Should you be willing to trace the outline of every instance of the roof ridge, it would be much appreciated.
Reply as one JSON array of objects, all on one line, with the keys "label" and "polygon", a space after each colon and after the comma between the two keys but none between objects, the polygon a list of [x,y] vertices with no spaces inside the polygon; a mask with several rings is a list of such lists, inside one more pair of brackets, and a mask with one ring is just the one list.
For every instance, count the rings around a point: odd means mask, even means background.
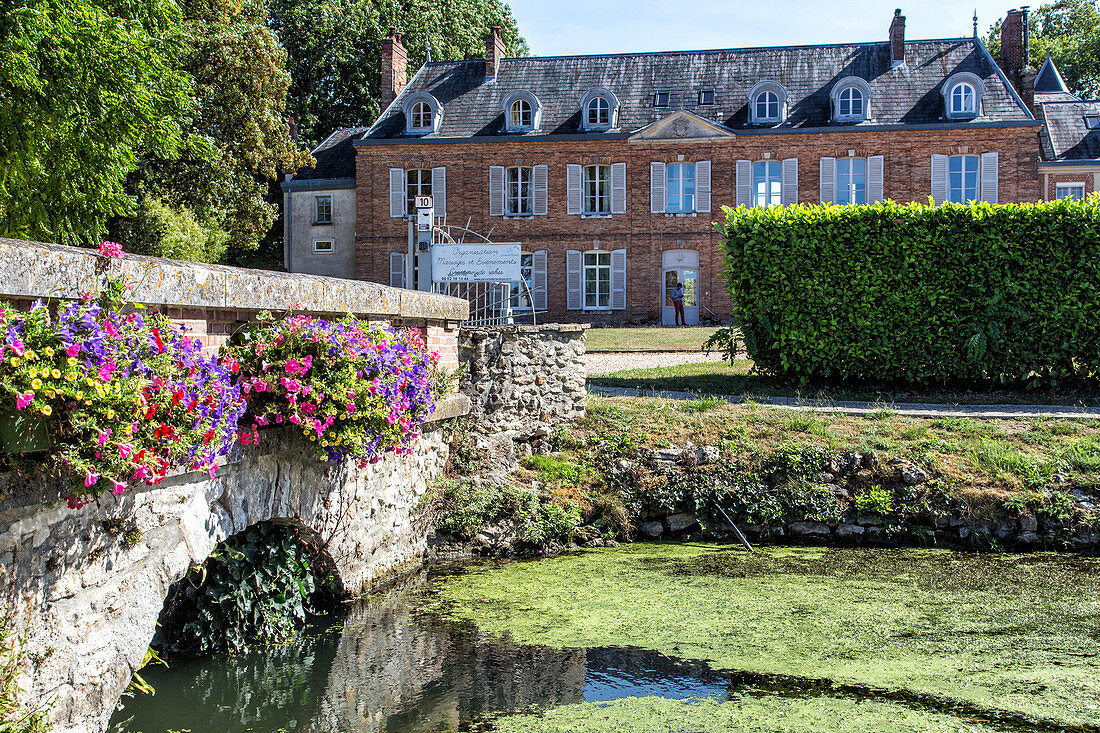
[{"label": "roof ridge", "polygon": [[[514,57],[504,57],[501,61],[527,61],[550,60],[608,58],[648,56],[665,56],[784,50],[795,49],[812,49],[869,46],[884,46],[890,44],[887,39],[877,41],[857,41],[822,44],[796,44],[699,49],[624,52],[585,54],[538,55]],[[976,40],[971,37],[949,37],[947,38],[914,39],[906,40],[906,45],[953,42],[964,42],[972,43]],[[484,64],[484,59],[463,59],[426,62],[423,66],[439,66],[461,64]]]}]

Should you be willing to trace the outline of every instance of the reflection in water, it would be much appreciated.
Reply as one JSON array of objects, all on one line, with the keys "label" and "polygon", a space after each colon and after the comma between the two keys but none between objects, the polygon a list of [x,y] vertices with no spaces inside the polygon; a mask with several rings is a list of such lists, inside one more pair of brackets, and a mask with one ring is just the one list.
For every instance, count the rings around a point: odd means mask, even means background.
[{"label": "reflection in water", "polygon": [[111,723],[114,733],[149,733],[185,729],[200,733],[236,733],[286,730],[313,733],[398,733],[449,730],[492,713],[542,709],[583,701],[603,701],[629,696],[656,695],[673,698],[727,696],[729,679],[702,664],[679,662],[649,650],[616,648],[559,650],[521,644],[479,633],[473,625],[450,622],[415,610],[415,597],[425,580],[423,576],[382,598],[356,605],[342,622],[300,637],[293,644],[266,648],[241,656],[170,660],[171,668],[148,669],[143,675],[157,690],[157,695],[128,699]]}]

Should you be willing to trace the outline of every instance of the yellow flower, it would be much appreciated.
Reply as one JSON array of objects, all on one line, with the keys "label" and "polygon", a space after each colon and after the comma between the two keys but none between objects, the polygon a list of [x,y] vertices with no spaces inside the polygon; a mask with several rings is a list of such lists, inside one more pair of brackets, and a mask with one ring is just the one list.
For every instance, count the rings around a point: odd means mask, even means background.
[{"label": "yellow flower", "polygon": [[42,387],[42,383],[40,379],[34,378],[31,383],[32,389],[37,390]]},{"label": "yellow flower", "polygon": [[53,348],[51,347],[45,347],[44,349],[44,353],[45,353],[47,357],[53,357],[55,352]]},{"label": "yellow flower", "polygon": [[60,378],[61,374],[60,370],[55,368],[50,371],[50,376],[55,379]]},{"label": "yellow flower", "polygon": [[85,382],[86,386],[92,387],[95,383],[89,378],[85,378]]},{"label": "yellow flower", "polygon": [[75,366],[77,363],[77,359],[73,357],[70,357],[66,359],[66,364],[69,366]]},{"label": "yellow flower", "polygon": [[106,414],[107,418],[113,420],[115,417],[115,413],[114,411],[109,409]]},{"label": "yellow flower", "polygon": [[41,414],[48,416],[52,414],[52,409],[50,405],[44,405],[41,409]]},{"label": "yellow flower", "polygon": [[24,352],[24,358],[29,361],[33,361],[38,358],[35,352],[29,350]]},{"label": "yellow flower", "polygon": [[84,395],[84,391],[79,390],[74,393],[74,397],[79,400],[79,399],[83,399]]},{"label": "yellow flower", "polygon": [[9,359],[9,363],[13,366],[19,366],[21,362],[20,358],[18,357],[12,357]]},{"label": "yellow flower", "polygon": [[44,393],[49,398],[53,398],[57,395],[55,391],[51,389],[47,389]]},{"label": "yellow flower", "polygon": [[66,381],[73,382],[78,379],[78,375],[74,372],[68,372],[65,376]]}]

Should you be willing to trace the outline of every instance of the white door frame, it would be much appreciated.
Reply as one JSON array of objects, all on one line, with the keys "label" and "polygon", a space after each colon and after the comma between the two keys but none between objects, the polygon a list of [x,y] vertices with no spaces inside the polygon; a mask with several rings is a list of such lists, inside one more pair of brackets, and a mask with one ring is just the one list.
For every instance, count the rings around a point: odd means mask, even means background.
[{"label": "white door frame", "polygon": [[666,304],[665,293],[665,285],[666,273],[672,270],[694,270],[696,274],[696,306],[685,306],[685,320],[688,325],[697,325],[699,321],[699,281],[700,275],[698,250],[689,249],[665,250],[662,254],[662,267],[660,271],[658,289],[662,324],[670,326],[675,324],[674,307]]}]

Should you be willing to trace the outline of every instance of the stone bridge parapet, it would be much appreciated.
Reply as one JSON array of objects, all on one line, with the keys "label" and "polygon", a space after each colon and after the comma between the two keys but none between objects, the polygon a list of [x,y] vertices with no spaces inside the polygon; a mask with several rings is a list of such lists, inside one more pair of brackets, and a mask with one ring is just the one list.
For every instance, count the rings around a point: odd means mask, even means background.
[{"label": "stone bridge parapet", "polygon": [[[291,522],[307,530],[325,546],[346,589],[354,592],[424,554],[428,529],[417,517],[416,504],[447,461],[448,451],[438,420],[467,413],[470,401],[460,394],[445,398],[409,455],[387,454],[381,462],[361,468],[354,462],[322,462],[300,438],[280,430],[265,430],[258,445],[239,446],[214,473],[177,473],[158,485],[103,497],[79,510],[57,501],[64,491],[56,476],[0,474],[0,586],[25,660],[16,683],[21,704],[48,709],[55,733],[103,731],[133,672],[141,666],[169,587],[209,556],[217,542],[263,521]],[[38,298],[73,299],[96,286],[105,265],[134,288],[130,300],[160,311],[187,328],[213,352],[239,328],[263,310],[305,312],[331,317],[348,313],[396,326],[422,329],[447,368],[458,367],[457,329],[468,313],[467,301],[356,281],[250,270],[129,255],[108,261],[89,250],[0,238],[0,298],[21,307]]]}]

